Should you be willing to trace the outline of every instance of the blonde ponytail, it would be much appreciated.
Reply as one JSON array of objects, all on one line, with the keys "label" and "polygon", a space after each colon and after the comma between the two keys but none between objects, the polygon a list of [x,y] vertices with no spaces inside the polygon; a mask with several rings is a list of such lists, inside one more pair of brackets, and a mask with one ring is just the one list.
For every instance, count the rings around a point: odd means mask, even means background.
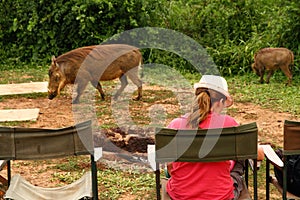
[{"label": "blonde ponytail", "polygon": [[222,99],[226,100],[226,97],[222,94],[213,90],[205,88],[197,88],[195,92],[195,96],[192,105],[192,109],[190,115],[188,116],[187,125],[191,128],[198,128],[198,127],[200,123],[201,122],[206,119],[209,114],[211,110],[211,106],[214,102],[219,101]]},{"label": "blonde ponytail", "polygon": [[191,112],[188,118],[188,126],[192,128],[197,128],[200,122],[204,120],[208,115],[210,111],[211,106],[211,102],[209,94],[210,93],[206,90],[202,90],[204,91],[199,91],[199,93],[197,96],[197,90],[196,92],[196,96],[195,96],[193,101],[192,108]]}]

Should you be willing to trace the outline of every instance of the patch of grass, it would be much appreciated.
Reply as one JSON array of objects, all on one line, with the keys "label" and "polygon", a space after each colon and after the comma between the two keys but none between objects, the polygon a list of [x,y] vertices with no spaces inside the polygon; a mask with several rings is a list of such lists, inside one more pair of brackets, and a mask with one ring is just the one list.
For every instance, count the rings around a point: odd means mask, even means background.
[{"label": "patch of grass", "polygon": [[79,156],[75,157],[70,157],[66,158],[66,161],[58,164],[53,167],[54,168],[64,171],[70,172],[71,171],[77,171],[81,169],[82,168],[80,163],[89,163],[89,161],[87,158],[86,160],[84,156]]},{"label": "patch of grass", "polygon": [[22,68],[17,68],[9,70],[5,70],[1,71],[0,84],[20,83],[31,82],[37,82],[44,81],[48,81],[48,67],[38,66],[33,67],[31,66],[22,66]]},{"label": "patch of grass", "polygon": [[7,127],[15,127],[20,125],[21,123],[17,121],[12,121],[14,122],[0,122],[0,126]]},{"label": "patch of grass", "polygon": [[143,72],[144,76],[143,77],[143,81],[151,85],[155,85],[162,86],[169,89],[170,88],[175,88],[177,89],[190,87],[192,83],[194,83],[193,79],[198,79],[199,74],[191,74],[183,73],[173,68],[168,67],[168,66],[157,64],[152,64],[154,65],[146,66],[143,68]]},{"label": "patch of grass", "polygon": [[227,78],[230,92],[233,96],[235,101],[240,102],[248,102],[253,103],[272,110],[278,112],[288,112],[295,115],[300,115],[300,98],[299,94],[300,86],[300,81],[298,76],[294,77],[292,86],[285,86],[286,79],[278,74],[270,80],[270,84],[259,84],[259,77],[253,74],[247,74],[247,75],[231,77]]},{"label": "patch of grass", "polygon": [[35,121],[10,121],[8,122],[0,122],[0,126],[15,127],[26,127],[31,126],[29,125],[35,123]]},{"label": "patch of grass", "polygon": [[[62,185],[69,184],[70,184],[74,182],[80,178],[84,175],[85,171],[79,172],[81,171],[76,171],[75,173],[73,172],[71,173],[69,172],[61,174],[63,173],[56,173],[56,172],[52,174],[53,178],[52,177],[51,181],[59,180],[59,181],[63,183],[59,184],[58,183],[57,187],[64,186]],[[64,183],[66,184],[61,184]]]},{"label": "patch of grass", "polygon": [[29,94],[24,94],[10,95],[0,96],[0,102],[5,100],[6,99],[13,99],[11,98],[15,99],[22,98],[35,99],[48,97],[46,96],[49,94],[45,93],[33,93]]},{"label": "patch of grass", "polygon": [[[116,169],[100,166],[98,169],[97,178],[98,176],[99,199],[107,200],[109,199],[113,200],[118,199],[122,196],[132,195],[139,199],[151,200],[155,198],[155,182],[154,173],[145,172],[144,174],[139,171],[131,170],[124,170]],[[54,173],[52,181],[58,180],[66,184],[69,184],[80,178],[89,168],[89,160],[87,156],[75,156],[67,159],[63,159],[60,163],[53,162],[47,163],[52,166],[51,169],[58,169],[59,172]]]},{"label": "patch of grass", "polygon": [[[132,195],[139,199],[151,200],[155,198],[155,182],[154,173],[142,173],[138,171],[130,170],[124,170],[102,167],[98,167],[98,175],[99,199],[107,200],[109,199],[113,200],[118,199],[122,196]],[[64,183],[69,184],[80,178],[89,168],[87,163],[89,163],[88,157],[84,156],[75,156],[67,159],[63,159],[62,163],[56,164],[52,163],[52,169],[57,169],[61,172],[53,173],[53,181],[58,180]]]},{"label": "patch of grass", "polygon": [[[133,121],[137,124],[141,124],[145,125],[150,124],[153,120],[166,119],[164,118],[170,119],[171,116],[176,116],[176,117],[180,116],[180,112],[178,104],[179,104],[177,99],[173,92],[171,90],[167,90],[161,89],[162,90],[157,90],[153,92],[154,91],[146,90],[144,92],[144,96],[142,100],[143,101],[130,101],[129,103],[129,107],[130,115]],[[171,111],[167,107],[171,105],[175,105]],[[153,107],[156,106],[159,105],[159,108]],[[140,111],[142,110],[143,112]]]},{"label": "patch of grass", "polygon": [[99,199],[104,200],[111,200],[118,199],[122,196],[132,195],[137,199],[141,199],[150,200],[155,199],[155,184],[154,173],[143,173],[131,171],[124,171],[112,169],[106,169],[104,170],[98,171],[98,182],[100,186],[100,195]]}]

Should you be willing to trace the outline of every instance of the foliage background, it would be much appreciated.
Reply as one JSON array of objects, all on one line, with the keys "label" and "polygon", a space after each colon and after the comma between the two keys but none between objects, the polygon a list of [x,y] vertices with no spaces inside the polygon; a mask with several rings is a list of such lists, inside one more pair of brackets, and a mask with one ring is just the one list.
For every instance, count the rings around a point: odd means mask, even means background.
[{"label": "foliage background", "polygon": [[[1,0],[0,5],[0,59],[1,69],[21,67],[20,63],[29,63],[34,66],[47,65],[52,55],[58,55],[78,47],[95,44],[99,44],[118,33],[140,27],[160,27],[174,30],[189,36],[203,46],[213,58],[222,75],[230,75],[243,74],[251,70],[250,66],[253,61],[253,54],[262,47],[285,47],[291,49],[295,55],[295,61],[294,74],[298,74],[299,70],[300,36],[300,2],[296,0],[172,0],[59,0],[52,1],[40,0]],[[196,72],[190,63],[171,52],[167,52],[155,49],[147,49],[143,51],[145,62],[160,63],[175,67],[183,71]]]},{"label": "foliage background", "polygon": [[[299,94],[300,14],[300,0],[294,0],[55,0],[51,1],[43,0],[0,0],[0,83],[34,81],[44,81],[47,77],[47,69],[52,55],[58,55],[78,47],[94,44],[99,44],[111,37],[126,30],[142,27],[162,27],[180,32],[199,42],[209,53],[223,75],[232,76],[228,80],[230,88],[236,102],[252,102],[280,112],[289,112],[299,116]],[[286,47],[292,50],[295,56],[294,76],[298,77],[292,87],[282,87],[283,77],[278,78],[278,74],[274,74],[279,83],[273,83],[269,85],[258,85],[253,73],[244,75],[251,71],[250,67],[255,52],[264,47]],[[98,175],[100,183],[108,187],[100,190],[104,200],[107,196],[114,197],[132,189],[143,190],[142,195],[147,191],[154,196],[153,175],[128,173],[124,174],[114,170],[99,170],[98,173],[107,173]],[[171,66],[185,72],[195,72],[192,65],[174,53],[155,49],[144,49],[143,54],[146,63],[159,63]],[[265,182],[264,169],[259,169],[259,188],[263,190]],[[199,80],[198,74],[194,73],[188,79],[198,76],[192,82]],[[103,108],[110,107],[101,102]],[[1,97],[0,102],[5,98],[13,97]]]}]

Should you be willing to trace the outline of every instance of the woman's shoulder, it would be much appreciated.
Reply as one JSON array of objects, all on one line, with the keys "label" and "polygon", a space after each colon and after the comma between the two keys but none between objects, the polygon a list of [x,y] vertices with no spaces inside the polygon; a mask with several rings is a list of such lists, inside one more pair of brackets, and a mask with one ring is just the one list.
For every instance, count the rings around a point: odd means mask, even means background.
[{"label": "woman's shoulder", "polygon": [[224,125],[221,127],[227,127],[238,126],[239,124],[234,118],[226,114],[224,114],[212,113],[211,120],[215,121],[216,123],[216,121],[221,123]]},{"label": "woman's shoulder", "polygon": [[228,126],[238,126],[239,124],[234,118],[228,115],[224,115],[225,120],[225,124],[223,125]]},{"label": "woman's shoulder", "polygon": [[187,128],[187,121],[188,115],[187,114],[180,117],[173,119],[168,126],[168,128],[177,129]]}]

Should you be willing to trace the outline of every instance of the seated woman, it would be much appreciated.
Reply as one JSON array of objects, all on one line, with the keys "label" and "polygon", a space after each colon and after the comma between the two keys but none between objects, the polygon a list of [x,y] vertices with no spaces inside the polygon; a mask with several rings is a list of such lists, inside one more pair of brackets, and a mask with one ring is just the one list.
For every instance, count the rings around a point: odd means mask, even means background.
[{"label": "seated woman", "polygon": [[[168,167],[171,176],[166,185],[166,190],[170,197],[174,200],[229,200],[238,198],[240,193],[243,188],[241,175],[243,174],[244,168],[244,161],[221,161],[219,162],[177,162],[169,163]],[[168,128],[179,129],[195,129],[199,128],[204,129],[230,127],[239,125],[236,120],[229,116],[222,113],[223,109],[232,105],[233,101],[228,91],[228,86],[226,81],[223,77],[211,75],[203,75],[199,83],[194,84],[195,93],[195,97],[193,101],[191,113],[185,114],[184,116],[174,119],[168,126]],[[233,176],[230,175],[232,171]]]}]

